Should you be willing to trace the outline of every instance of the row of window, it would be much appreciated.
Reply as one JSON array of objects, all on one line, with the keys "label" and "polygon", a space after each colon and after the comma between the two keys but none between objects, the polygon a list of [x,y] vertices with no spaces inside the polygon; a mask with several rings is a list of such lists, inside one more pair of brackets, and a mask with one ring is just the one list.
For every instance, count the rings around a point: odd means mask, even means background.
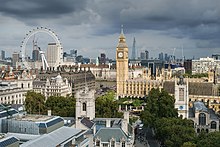
[{"label": "row of window", "polygon": [[[116,142],[114,140],[110,142],[110,147],[115,147],[116,145],[115,146]],[[101,143],[100,144],[100,140],[97,140],[95,144],[96,144],[96,147],[100,147]],[[109,147],[109,143],[102,143],[102,146],[105,147]],[[121,143],[121,147],[125,147],[125,141],[122,141]]]}]

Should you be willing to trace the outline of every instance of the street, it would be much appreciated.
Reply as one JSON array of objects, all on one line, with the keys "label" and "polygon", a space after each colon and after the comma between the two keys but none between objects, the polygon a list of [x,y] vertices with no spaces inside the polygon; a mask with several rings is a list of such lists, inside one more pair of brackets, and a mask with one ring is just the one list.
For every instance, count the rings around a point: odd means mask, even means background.
[{"label": "street", "polygon": [[142,128],[144,129],[139,129],[137,132],[135,143],[134,147],[135,146],[136,147],[160,147],[159,143],[158,142],[154,137],[153,134],[152,129],[148,128]]}]

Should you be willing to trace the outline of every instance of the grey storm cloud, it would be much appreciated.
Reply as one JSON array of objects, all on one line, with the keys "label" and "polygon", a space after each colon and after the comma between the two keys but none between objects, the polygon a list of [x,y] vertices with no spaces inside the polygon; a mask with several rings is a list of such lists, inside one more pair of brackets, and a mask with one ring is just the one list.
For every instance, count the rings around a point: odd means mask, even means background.
[{"label": "grey storm cloud", "polygon": [[62,15],[67,14],[73,12],[77,12],[83,10],[85,3],[85,1],[71,0],[72,1],[68,0],[18,0],[20,1],[15,0],[11,0],[7,1],[3,0],[0,0],[1,4],[0,7],[0,12],[4,13],[3,14],[12,16],[19,19],[27,19],[46,18],[44,19],[52,18],[56,18]]},{"label": "grey storm cloud", "polygon": [[152,31],[160,31],[161,34],[170,37],[181,39],[185,38],[195,40],[195,45],[199,48],[205,48],[209,47],[220,48],[220,4],[219,0],[0,0],[0,14],[20,20],[29,26],[31,25],[46,24],[50,22],[56,25],[64,27],[82,26],[90,27],[90,31],[85,33],[89,33],[89,35],[100,36],[105,36],[117,33],[119,33],[120,25],[123,24],[127,34],[139,33],[147,30]]}]

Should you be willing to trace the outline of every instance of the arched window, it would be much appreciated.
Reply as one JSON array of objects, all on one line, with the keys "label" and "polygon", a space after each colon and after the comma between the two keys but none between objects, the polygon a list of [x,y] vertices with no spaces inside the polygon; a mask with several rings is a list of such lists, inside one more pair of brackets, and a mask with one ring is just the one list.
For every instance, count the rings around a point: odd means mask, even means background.
[{"label": "arched window", "polygon": [[198,127],[197,132],[198,133],[200,133],[200,129]]},{"label": "arched window", "polygon": [[216,129],[216,124],[218,124],[214,121],[212,121],[211,124],[211,129]]},{"label": "arched window", "polygon": [[206,125],[206,117],[205,113],[200,113],[199,116],[199,125]]},{"label": "arched window", "polygon": [[22,82],[21,87],[22,89],[24,86]]},{"label": "arched window", "polygon": [[83,111],[86,111],[86,103],[84,101],[83,106]]}]

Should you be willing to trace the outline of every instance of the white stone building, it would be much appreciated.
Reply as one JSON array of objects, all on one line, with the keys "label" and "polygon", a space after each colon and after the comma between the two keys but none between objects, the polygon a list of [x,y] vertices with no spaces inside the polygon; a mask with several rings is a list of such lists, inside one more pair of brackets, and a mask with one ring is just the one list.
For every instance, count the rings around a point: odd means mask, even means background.
[{"label": "white stone building", "polygon": [[72,94],[72,88],[68,82],[69,81],[65,78],[63,79],[59,74],[58,76],[50,79],[48,77],[46,81],[44,81],[39,79],[35,79],[33,83],[33,89],[34,91],[42,94],[47,98],[51,96],[71,96]]},{"label": "white stone building", "polygon": [[192,74],[201,73],[208,73],[209,70],[214,70],[212,69],[219,68],[220,66],[220,60],[215,60],[214,58],[210,58],[209,57],[205,58],[201,58],[198,60],[192,60]]},{"label": "white stone building", "polygon": [[33,80],[32,76],[29,75],[25,72],[23,72],[22,75],[19,76],[18,79],[14,79],[2,80],[0,82],[0,103],[5,104],[24,104],[25,99],[25,95],[27,92],[28,91],[33,89]]}]

